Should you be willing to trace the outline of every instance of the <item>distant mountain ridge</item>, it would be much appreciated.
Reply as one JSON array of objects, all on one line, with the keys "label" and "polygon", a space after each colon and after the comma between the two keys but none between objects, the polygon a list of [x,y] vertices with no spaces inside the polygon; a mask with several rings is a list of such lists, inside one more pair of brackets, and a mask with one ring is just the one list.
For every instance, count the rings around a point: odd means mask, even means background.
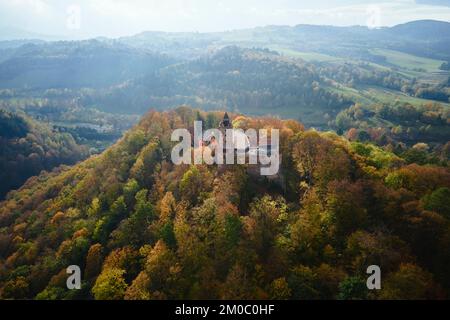
[{"label": "distant mountain ridge", "polygon": [[[383,27],[375,29],[370,29],[365,26],[341,26],[300,24],[293,26],[272,25],[252,28],[218,32],[180,32],[146,31],[133,35],[114,39],[102,37],[94,38],[108,43],[109,41],[122,43],[133,46],[151,49],[175,55],[179,51],[183,54],[199,54],[201,49],[205,49],[213,45],[236,44],[254,41],[258,44],[268,43],[267,36],[277,44],[297,40],[306,40],[313,43],[312,48],[314,48],[316,43],[325,40],[338,44],[343,41],[374,41],[373,45],[391,46],[396,47],[392,41],[410,40],[425,41],[430,45],[437,42],[450,41],[450,22],[433,20],[417,20],[389,27]],[[10,40],[16,40],[34,42],[41,40],[52,41],[69,39],[62,37],[41,35],[12,28],[2,28],[0,35],[0,48],[14,46],[18,43]],[[450,58],[450,53],[445,55]]]},{"label": "distant mountain ridge", "polygon": [[393,27],[389,28],[385,28],[381,29],[386,32],[386,31],[393,35],[420,39],[427,40],[431,41],[437,39],[450,39],[450,23],[448,22],[432,20],[420,20],[418,21],[410,22],[403,24],[397,25]]},{"label": "distant mountain ridge", "polygon": [[265,47],[270,46],[288,46],[294,49],[331,53],[336,53],[341,56],[346,54],[353,55],[358,51],[370,47],[382,47],[414,53],[423,56],[441,59],[450,59],[450,51],[436,52],[432,48],[439,50],[450,46],[450,22],[427,20],[419,20],[390,27],[384,27],[377,29],[371,29],[365,26],[348,26],[348,27],[300,24],[295,26],[269,26],[213,33],[175,33],[146,31],[133,36],[120,38],[118,40],[131,46],[157,48],[159,43],[164,42],[161,51],[169,54],[189,56],[201,49],[206,50],[212,47],[233,44],[240,45]]}]

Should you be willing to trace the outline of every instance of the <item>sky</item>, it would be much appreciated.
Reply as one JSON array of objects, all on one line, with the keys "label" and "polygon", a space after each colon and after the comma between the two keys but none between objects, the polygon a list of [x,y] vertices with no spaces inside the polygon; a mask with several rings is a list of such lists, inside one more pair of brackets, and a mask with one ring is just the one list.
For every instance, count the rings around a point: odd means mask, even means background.
[{"label": "sky", "polygon": [[384,26],[390,26],[410,21],[424,19],[432,19],[450,22],[450,0],[333,0],[221,0],[80,0],[0,0],[0,32],[19,29],[38,34],[80,38],[85,38],[101,36],[114,37],[130,35],[149,30],[177,32],[212,32],[257,27],[255,26],[311,24],[344,26],[353,25],[363,25],[373,28]]}]

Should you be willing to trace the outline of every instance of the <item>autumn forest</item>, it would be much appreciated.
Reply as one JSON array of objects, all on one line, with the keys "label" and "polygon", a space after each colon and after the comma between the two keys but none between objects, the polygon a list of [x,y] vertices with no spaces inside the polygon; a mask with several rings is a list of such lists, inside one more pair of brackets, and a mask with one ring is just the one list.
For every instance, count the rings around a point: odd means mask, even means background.
[{"label": "autumn forest", "polygon": [[[150,112],[120,140],[106,151],[72,167],[62,167],[29,180],[19,191],[10,193],[0,212],[1,285],[2,298],[71,299],[398,299],[446,298],[450,288],[450,279],[447,272],[450,261],[450,213],[449,203],[450,173],[448,168],[439,165],[410,163],[402,156],[367,142],[351,141],[336,134],[307,130],[299,122],[266,117],[258,118],[233,115],[233,126],[241,128],[276,128],[280,130],[280,150],[283,161],[278,180],[252,175],[247,165],[219,167],[203,165],[173,165],[170,161],[172,129],[192,126],[193,121],[203,119],[216,127],[223,116],[220,112],[207,113],[183,107],[170,112]],[[367,265],[380,265],[385,279],[381,290],[368,292],[365,281]],[[81,266],[83,271],[82,290],[66,289],[66,267],[73,264]]]}]

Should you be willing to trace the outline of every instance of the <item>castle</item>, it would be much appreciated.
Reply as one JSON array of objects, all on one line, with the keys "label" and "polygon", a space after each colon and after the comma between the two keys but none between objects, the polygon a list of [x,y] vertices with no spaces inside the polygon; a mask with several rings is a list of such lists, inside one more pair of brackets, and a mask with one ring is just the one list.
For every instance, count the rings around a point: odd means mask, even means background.
[{"label": "castle", "polygon": [[[259,153],[262,152],[266,154],[270,157],[275,150],[272,150],[272,141],[268,138],[264,145],[260,142],[255,141],[256,145],[252,145],[248,136],[243,131],[234,130],[231,120],[227,112],[225,112],[224,116],[218,127],[224,138],[223,147],[223,154],[226,154],[227,150],[227,145],[232,147],[235,159],[239,152],[245,152],[245,163],[249,174],[254,177],[262,180],[266,179],[275,183],[284,188],[284,178],[279,169],[276,174],[266,176],[261,174],[261,169],[270,167],[270,165],[265,165],[258,162],[255,164],[249,164],[249,160],[250,156],[258,157]],[[214,137],[211,137],[210,146],[217,146],[216,142]],[[233,134],[231,136],[226,134],[228,130],[233,130]],[[220,170],[224,168],[224,165],[219,165]],[[277,160],[281,162],[281,154]],[[226,141],[226,139],[232,139],[232,141]],[[280,152],[277,148],[276,152]],[[276,147],[278,148],[278,142]]]}]

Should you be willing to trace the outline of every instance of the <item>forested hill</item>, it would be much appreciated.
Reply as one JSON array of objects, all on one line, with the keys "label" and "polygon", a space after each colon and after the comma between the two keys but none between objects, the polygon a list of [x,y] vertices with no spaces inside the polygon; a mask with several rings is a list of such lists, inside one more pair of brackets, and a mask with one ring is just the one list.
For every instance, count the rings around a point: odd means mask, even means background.
[{"label": "forested hill", "polygon": [[318,72],[313,66],[301,60],[281,56],[277,53],[269,50],[240,48],[235,46],[226,47],[191,61],[176,61],[166,56],[152,53],[144,50],[108,44],[93,40],[73,43],[59,42],[51,44],[33,44],[22,46],[10,57],[0,65],[0,88],[6,89],[0,95],[9,99],[11,95],[42,99],[42,104],[56,100],[55,104],[64,104],[76,102],[82,106],[96,108],[108,112],[127,114],[145,113],[149,107],[164,109],[172,108],[178,105],[187,104],[207,109],[225,109],[259,115],[268,113],[284,116],[300,116],[311,124],[324,123],[328,119],[322,118],[324,114],[336,115],[339,111],[351,105],[351,100],[343,98],[340,93],[331,92],[326,89]]},{"label": "forested hill", "polygon": [[29,88],[33,89],[68,88],[101,88],[119,84],[133,78],[150,73],[174,62],[174,59],[143,49],[137,49],[114,43],[107,43],[97,40],[87,40],[83,41],[63,41],[44,43],[27,43],[17,48],[8,50],[0,60],[0,88]]},{"label": "forested hill", "polygon": [[[118,142],[103,153],[70,168],[63,168],[32,179],[0,205],[0,294],[2,298],[73,299],[173,299],[188,298],[265,299],[323,299],[340,298],[401,299],[448,298],[450,291],[448,268],[450,261],[450,172],[448,168],[431,165],[406,164],[405,160],[388,151],[367,143],[349,141],[332,133],[321,133],[311,130],[292,120],[232,116],[233,126],[243,128],[280,128],[282,161],[281,180],[266,181],[247,170],[246,166],[174,166],[170,160],[172,129],[183,127],[190,128],[195,120],[204,120],[208,127],[216,127],[224,113],[207,113],[183,107],[169,112],[150,112]],[[366,267],[373,264],[380,265],[384,281],[381,290],[368,292],[366,285]],[[82,268],[82,290],[67,291],[66,286],[66,267],[75,264]]]},{"label": "forested hill", "polygon": [[152,106],[164,108],[185,104],[197,106],[207,110],[218,110],[224,108],[235,111],[258,115],[266,114],[301,117],[310,124],[322,124],[326,121],[324,114],[334,115],[352,103],[350,99],[346,99],[340,94],[327,90],[317,70],[311,65],[301,60],[281,56],[276,52],[260,49],[247,49],[230,46],[191,61],[173,65],[129,82],[126,85],[109,89],[95,96],[95,100],[118,111],[126,105],[128,110],[132,109],[141,112]]},{"label": "forested hill", "polygon": [[61,164],[73,164],[82,159],[87,158],[88,152],[86,147],[78,145],[70,133],[62,133],[56,132],[47,125],[40,123],[21,113],[14,113],[0,109],[0,199],[3,199],[7,192],[13,189],[20,187],[29,177],[37,175],[43,170],[50,170]]}]

